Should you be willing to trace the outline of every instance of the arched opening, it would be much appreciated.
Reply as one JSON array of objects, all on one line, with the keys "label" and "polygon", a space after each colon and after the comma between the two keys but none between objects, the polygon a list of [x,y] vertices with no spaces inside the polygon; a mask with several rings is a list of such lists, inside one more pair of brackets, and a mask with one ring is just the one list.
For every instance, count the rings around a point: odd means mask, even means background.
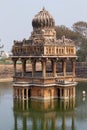
[{"label": "arched opening", "polygon": [[31,95],[31,89],[28,89],[28,96],[30,99]]},{"label": "arched opening", "polygon": [[61,60],[57,60],[56,67],[57,74],[58,73],[62,73],[62,61]]},{"label": "arched opening", "polygon": [[41,63],[39,60],[37,63],[36,61],[36,71],[41,71],[42,70]]},{"label": "arched opening", "polygon": [[48,60],[46,66],[46,70],[48,73],[52,72],[52,65],[51,60]]},{"label": "arched opening", "polygon": [[32,75],[32,65],[30,59],[27,59],[26,62],[26,75],[27,77],[31,77]]},{"label": "arched opening", "polygon": [[53,61],[49,59],[48,60],[46,66],[46,76],[49,77],[53,77]]},{"label": "arched opening", "polygon": [[18,97],[20,97],[19,93],[19,89],[17,90],[18,94]]},{"label": "arched opening", "polygon": [[64,89],[62,89],[62,98],[64,95]]},{"label": "arched opening", "polygon": [[19,58],[16,63],[16,76],[18,77],[22,76],[22,63],[20,58]]},{"label": "arched opening", "polygon": [[67,60],[66,65],[66,72],[72,72],[72,62],[69,60]]},{"label": "arched opening", "polygon": [[41,77],[42,75],[42,71],[41,73],[42,69],[42,66],[40,61],[38,62],[36,62],[36,69],[35,76],[37,77]]},{"label": "arched opening", "polygon": [[26,98],[26,89],[24,89],[24,98]]},{"label": "arched opening", "polygon": [[58,87],[57,94],[58,98],[60,98],[60,89]]}]

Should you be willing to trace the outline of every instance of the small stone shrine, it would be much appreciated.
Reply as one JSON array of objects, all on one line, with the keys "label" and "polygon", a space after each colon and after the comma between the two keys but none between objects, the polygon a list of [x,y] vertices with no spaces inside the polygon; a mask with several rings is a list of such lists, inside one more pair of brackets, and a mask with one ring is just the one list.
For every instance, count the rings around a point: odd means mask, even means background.
[{"label": "small stone shrine", "polygon": [[[76,55],[76,50],[75,45],[73,40],[68,39],[64,36],[60,39],[56,39],[55,22],[53,18],[45,8],[43,8],[34,18],[32,21],[33,30],[28,40],[24,39],[23,41],[14,41],[14,44],[12,50],[12,58],[14,66],[13,86],[14,90],[14,96],[15,98],[26,99],[30,99],[28,98],[35,99],[40,99],[44,100],[58,98],[63,99],[67,99],[74,98],[75,96],[75,87],[76,83],[75,81],[76,77],[75,72],[75,61],[77,56]],[[66,72],[67,64],[68,60],[71,64],[71,72]],[[17,61],[21,60],[21,68],[20,73],[17,69]],[[59,62],[61,62],[62,70],[61,74],[60,72],[59,74],[57,67]],[[32,64],[32,70],[26,69],[28,62]],[[38,71],[36,65],[38,62],[41,66],[41,71]],[[48,70],[47,69],[47,65],[51,67],[50,71]]]}]

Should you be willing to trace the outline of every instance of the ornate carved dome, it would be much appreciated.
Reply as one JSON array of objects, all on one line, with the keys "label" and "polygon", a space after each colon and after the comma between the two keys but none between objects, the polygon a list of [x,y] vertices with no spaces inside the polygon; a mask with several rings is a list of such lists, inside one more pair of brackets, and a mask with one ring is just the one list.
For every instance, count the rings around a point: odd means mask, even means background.
[{"label": "ornate carved dome", "polygon": [[44,8],[36,15],[35,16],[33,20],[32,19],[32,24],[33,28],[39,28],[50,27],[54,27],[55,23],[54,19],[53,18],[49,13],[49,12],[44,9],[46,8]]}]

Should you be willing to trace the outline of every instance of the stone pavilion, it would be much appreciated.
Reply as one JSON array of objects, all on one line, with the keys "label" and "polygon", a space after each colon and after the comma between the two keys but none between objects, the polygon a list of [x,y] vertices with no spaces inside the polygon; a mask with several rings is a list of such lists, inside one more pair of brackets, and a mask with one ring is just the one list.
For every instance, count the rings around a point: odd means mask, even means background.
[{"label": "stone pavilion", "polygon": [[[32,21],[33,30],[29,39],[25,39],[21,41],[14,41],[14,43],[12,49],[12,58],[14,66],[13,86],[14,90],[14,96],[15,98],[26,99],[30,99],[28,98],[35,99],[40,99],[44,100],[58,98],[63,99],[67,99],[74,98],[75,96],[75,87],[76,83],[75,81],[76,77],[75,72],[75,61],[77,56],[76,55],[76,50],[75,45],[73,40],[68,39],[64,36],[60,39],[56,39],[55,22],[53,18],[48,11],[44,8],[40,11],[40,12],[36,14]],[[67,62],[71,62],[71,72],[67,72]],[[60,61],[61,62],[62,70],[60,74],[58,69],[57,68],[57,67]],[[21,63],[21,69],[19,72],[17,69],[17,64],[19,60]],[[36,66],[39,63],[42,69],[38,71]],[[33,69],[27,68],[28,64],[31,64],[32,68]],[[50,66],[50,70],[48,69]]]}]

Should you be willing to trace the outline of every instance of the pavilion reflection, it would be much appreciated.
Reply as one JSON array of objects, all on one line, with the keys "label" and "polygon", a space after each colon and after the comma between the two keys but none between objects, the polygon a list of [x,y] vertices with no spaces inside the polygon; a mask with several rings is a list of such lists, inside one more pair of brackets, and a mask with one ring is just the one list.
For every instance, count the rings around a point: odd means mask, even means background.
[{"label": "pavilion reflection", "polygon": [[74,113],[75,105],[75,99],[70,99],[72,100],[53,100],[42,102],[43,101],[29,100],[14,100],[14,130],[20,130],[18,129],[25,130],[57,130],[75,130],[75,111]]}]

